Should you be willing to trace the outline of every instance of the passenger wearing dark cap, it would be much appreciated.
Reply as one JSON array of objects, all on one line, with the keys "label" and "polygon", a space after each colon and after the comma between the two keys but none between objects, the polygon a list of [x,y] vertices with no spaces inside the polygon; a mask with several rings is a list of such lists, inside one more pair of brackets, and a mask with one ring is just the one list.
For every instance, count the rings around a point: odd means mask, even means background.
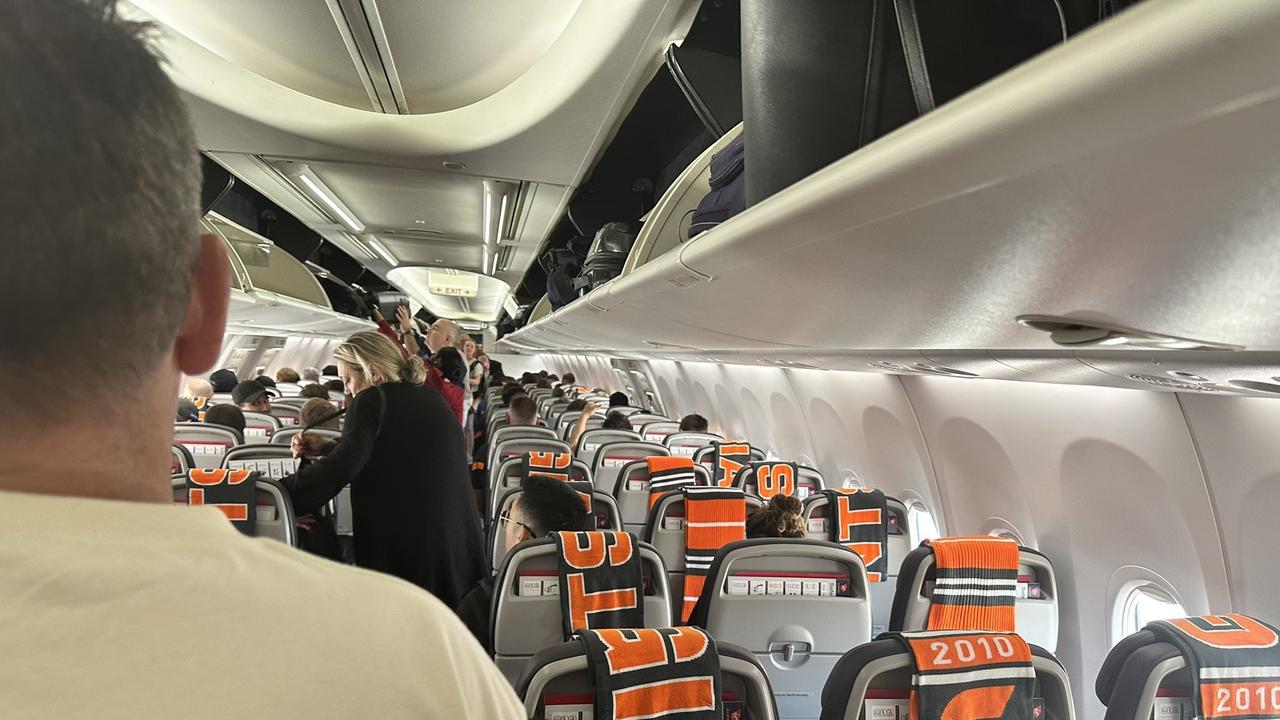
[{"label": "passenger wearing dark cap", "polygon": [[176,420],[179,422],[198,422],[200,418],[198,410],[194,402],[190,399],[185,397],[178,400]]},{"label": "passenger wearing dark cap", "polygon": [[609,406],[610,408],[630,405],[630,401],[627,395],[622,392],[614,392],[609,397]]},{"label": "passenger wearing dark cap", "polygon": [[231,392],[238,382],[237,377],[233,371],[229,369],[221,369],[212,373],[209,377],[209,379],[213,387],[213,392],[218,393],[227,393]]},{"label": "passenger wearing dark cap", "polygon": [[338,369],[336,365],[327,365],[322,368],[321,375],[329,377],[334,378],[338,377]]},{"label": "passenger wearing dark cap", "polygon": [[246,411],[268,413],[271,408],[270,399],[264,386],[256,380],[249,380],[238,383],[231,391],[232,400],[241,410]]}]

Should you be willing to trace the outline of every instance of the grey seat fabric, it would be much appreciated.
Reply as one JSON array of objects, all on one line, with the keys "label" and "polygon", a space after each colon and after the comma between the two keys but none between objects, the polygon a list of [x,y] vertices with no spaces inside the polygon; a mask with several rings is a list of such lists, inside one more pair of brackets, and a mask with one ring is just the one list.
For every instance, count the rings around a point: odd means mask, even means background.
[{"label": "grey seat fabric", "polygon": [[298,383],[286,382],[276,382],[276,389],[280,392],[282,397],[297,397],[301,391],[302,386]]},{"label": "grey seat fabric", "polygon": [[679,431],[679,423],[675,421],[665,420],[644,423],[639,430],[642,440],[662,444],[668,436]]},{"label": "grey seat fabric", "polygon": [[[715,450],[714,445],[706,445],[696,450],[692,457],[695,463],[702,464],[710,467]],[[749,456],[749,462],[765,461],[766,457],[764,451],[748,444],[750,449]]]},{"label": "grey seat fabric", "polygon": [[197,466],[191,453],[184,445],[174,443],[171,447],[171,474],[184,474],[191,469]]},{"label": "grey seat fabric", "polygon": [[647,412],[642,408],[631,406],[614,406],[610,407],[606,407],[603,411],[604,415],[613,412],[619,412],[628,417],[637,414]]},{"label": "grey seat fabric", "polygon": [[631,431],[597,428],[586,430],[579,439],[575,452],[575,458],[580,459],[590,467],[594,467],[594,461],[598,450],[603,446],[610,443],[628,441],[637,442],[641,441],[639,434]]},{"label": "grey seat fabric", "polygon": [[[283,445],[287,446],[291,445],[292,438],[304,430],[300,427],[282,428],[271,436],[271,444],[276,445]],[[342,433],[340,430],[328,428],[313,428],[305,432],[321,437],[336,440],[341,438]]]},{"label": "grey seat fabric", "polygon": [[[797,465],[796,486],[796,498],[803,501],[827,488],[820,472],[816,469],[805,465]],[[756,478],[752,475],[750,466],[743,468],[734,479],[734,486],[742,488],[748,495],[759,495],[756,485]]]},{"label": "grey seat fabric", "polygon": [[281,428],[280,420],[270,414],[245,411],[243,414],[245,419],[244,439],[246,444],[262,444],[269,443],[272,435]]},{"label": "grey seat fabric", "polygon": [[[673,590],[673,612],[677,618],[683,606],[684,575],[685,571],[685,510],[684,495],[679,489],[662,495],[650,511],[646,525],[643,540],[653,546],[662,558],[668,574],[668,584]],[[747,515],[764,504],[757,498],[745,496]]]},{"label": "grey seat fabric", "polygon": [[[648,463],[644,460],[629,462],[620,469],[613,488],[613,495],[620,509],[624,529],[635,534],[639,537],[643,536],[649,513],[649,498],[650,492]],[[710,475],[705,467],[694,465],[693,471],[697,477],[696,485],[710,485]]]},{"label": "grey seat fabric", "polygon": [[[255,536],[270,538],[298,548],[298,540],[295,524],[295,514],[287,491],[276,481],[258,476],[255,480]],[[187,504],[187,489],[185,475],[171,477],[174,503]]]},{"label": "grey seat fabric", "polygon": [[[566,442],[570,440],[573,430],[581,415],[581,411],[565,412],[561,417],[560,423],[557,431],[560,438]],[[585,430],[600,429],[604,421],[604,415],[597,413],[588,419]],[[572,419],[567,423],[564,421],[568,418]]]},{"label": "grey seat fabric", "polygon": [[[1052,565],[1046,556],[1033,549],[1022,547],[1019,553],[1019,577],[1038,585],[1038,598],[1015,598],[1015,630],[1029,643],[1033,643],[1053,652],[1057,645],[1059,620],[1056,578]],[[933,579],[936,573],[936,560],[932,547],[923,544],[906,555],[901,564],[895,588],[889,623],[889,630],[921,630],[926,628],[931,600]]]},{"label": "grey seat fabric", "polygon": [[[915,665],[910,653],[895,639],[884,639],[865,644],[851,650],[841,657],[826,680],[822,691],[820,720],[860,720],[874,716],[867,704],[870,699],[881,706],[891,703],[899,703],[902,718],[907,718],[907,706]],[[1050,652],[1031,643],[1032,664],[1036,677],[1034,696],[1044,700],[1044,712],[1041,717],[1050,720],[1075,720],[1069,679],[1064,668]],[[876,717],[896,717],[891,712]]]},{"label": "grey seat fabric", "polygon": [[[491,616],[493,645],[496,663],[505,676],[514,684],[530,658],[542,650],[563,643],[561,602],[558,593],[557,558],[555,540],[549,537],[521,543],[507,556],[497,574]],[[671,604],[666,572],[661,559],[651,546],[637,541],[636,548],[640,555],[644,586],[643,610],[645,627],[666,627],[672,624],[670,608]],[[540,583],[538,593],[531,592],[534,582]],[[550,593],[551,586],[548,581],[555,583],[556,593]]]},{"label": "grey seat fabric", "polygon": [[[497,518],[508,512],[522,493],[519,487],[507,490],[497,502],[493,521],[489,525],[487,548],[491,559],[491,570],[496,573],[500,568],[507,554],[504,542],[505,529],[502,522],[497,522]],[[614,499],[605,492],[592,491],[592,514],[595,520],[594,526],[585,528],[591,530],[622,530],[618,507]]]},{"label": "grey seat fabric", "polygon": [[[566,714],[553,714],[544,701],[549,698],[590,698],[594,691],[594,677],[580,641],[572,640],[544,649],[528,661],[523,673],[515,682],[516,693],[524,700],[526,716],[532,718],[570,717]],[[744,649],[717,639],[716,644],[719,660],[722,692],[742,703],[745,720],[777,720],[778,716],[768,678],[753,655]]]},{"label": "grey seat fabric", "polygon": [[720,550],[712,564],[690,623],[704,628],[716,638],[740,646],[753,653],[765,669],[774,688],[780,718],[814,720],[820,715],[822,684],[844,652],[871,640],[871,617],[866,570],[858,554],[840,545],[805,539],[762,538],[731,543]]},{"label": "grey seat fabric", "polygon": [[722,436],[713,433],[693,432],[684,431],[670,434],[664,439],[663,444],[670,449],[673,456],[688,457],[692,458],[698,450],[709,445],[713,442],[725,440]]},{"label": "grey seat fabric", "polygon": [[233,448],[225,454],[220,467],[236,470],[244,469],[258,472],[261,477],[279,480],[295,472],[299,464],[299,460],[293,457],[291,448],[287,445],[268,444],[264,445],[250,445]]},{"label": "grey seat fabric", "polygon": [[[488,503],[488,518],[493,521],[497,516],[497,503],[507,491],[519,488],[523,475],[523,454],[509,457],[499,462],[496,468],[490,471]],[[573,459],[568,470],[571,481],[586,482],[591,482],[590,470],[584,464]]]},{"label": "grey seat fabric", "polygon": [[183,445],[191,454],[197,468],[219,468],[223,457],[230,448],[244,444],[243,438],[236,430],[224,426],[204,423],[175,423],[174,428],[174,443]]},{"label": "grey seat fabric", "polygon": [[606,444],[597,449],[591,466],[593,481],[598,489],[612,493],[622,468],[629,463],[653,456],[669,456],[669,451],[664,446],[635,440],[625,440]]},{"label": "grey seat fabric", "polygon": [[285,403],[273,402],[271,409],[269,414],[276,418],[281,428],[288,427],[299,426],[302,424],[300,418],[300,409],[289,403]]},{"label": "grey seat fabric", "polygon": [[495,477],[492,471],[506,459],[523,456],[526,452],[540,452],[571,453],[569,446],[565,443],[554,438],[542,437],[514,437],[497,443],[493,443],[489,445],[485,469],[490,473],[489,480],[489,486],[492,493],[495,482]]},{"label": "grey seat fabric", "polygon": [[[912,548],[907,530],[906,507],[900,500],[887,496],[886,501],[889,517],[889,533],[886,544],[887,561],[887,572],[884,581],[869,584],[872,615],[872,638],[888,630],[891,611],[893,605],[899,571],[906,556],[910,553]],[[824,541],[829,539],[827,526],[828,518],[828,501],[826,495],[810,495],[804,502],[803,515],[805,521],[807,538]]]},{"label": "grey seat fabric", "polygon": [[553,430],[543,426],[514,426],[509,424],[495,430],[489,439],[489,446],[493,447],[506,440],[518,438],[540,438],[557,439]]},{"label": "grey seat fabric", "polygon": [[642,426],[650,423],[657,422],[670,421],[670,419],[662,415],[653,413],[643,412],[639,412],[627,416],[627,420],[631,423],[632,429],[638,433]]}]

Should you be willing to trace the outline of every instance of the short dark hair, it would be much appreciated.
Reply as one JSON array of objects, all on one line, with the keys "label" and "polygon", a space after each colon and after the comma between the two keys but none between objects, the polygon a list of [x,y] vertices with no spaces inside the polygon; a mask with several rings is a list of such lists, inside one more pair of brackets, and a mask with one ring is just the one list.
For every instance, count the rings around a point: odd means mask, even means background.
[{"label": "short dark hair", "polygon": [[323,367],[321,371],[322,376],[329,376],[333,377],[338,375],[338,369],[336,365],[331,364]]},{"label": "short dark hair", "polygon": [[538,389],[552,389],[552,384],[550,379],[545,377],[537,380],[535,384]]},{"label": "short dark hair", "polygon": [[631,403],[628,397],[624,392],[613,392],[609,397],[609,407],[627,406]]},{"label": "short dark hair", "polygon": [[339,392],[345,392],[345,386],[342,380],[338,379],[324,381],[323,385],[327,390]]},{"label": "short dark hair", "polygon": [[566,385],[570,385],[577,381],[573,373],[565,373],[562,377],[561,382]]},{"label": "short dark hair", "polygon": [[302,387],[299,393],[299,397],[321,399],[328,400],[330,396],[327,388],[319,383],[312,383]]},{"label": "short dark hair", "polygon": [[631,430],[632,426],[630,422],[624,414],[618,411],[612,411],[607,414],[601,427],[605,429],[622,430]]},{"label": "short dark hair", "polygon": [[523,395],[527,395],[524,389],[518,385],[512,384],[502,391],[501,397],[504,404],[509,405],[516,396]]},{"label": "short dark hair", "polygon": [[704,417],[698,414],[689,414],[682,418],[680,422],[679,430],[685,432],[707,432],[709,425],[708,420]]},{"label": "short dark hair", "polygon": [[565,412],[582,411],[586,405],[586,400],[579,398],[570,401],[568,405],[565,409]]},{"label": "short dark hair", "polygon": [[[0,265],[0,283],[9,298],[40,298],[41,312],[7,312],[0,321],[0,369],[40,367],[0,395],[0,413],[21,408],[28,422],[46,420],[85,400],[84,392],[105,394],[153,372],[172,343],[185,310],[198,250],[201,174],[195,136],[177,88],[161,69],[147,42],[148,25],[119,19],[113,1],[44,0],[33,3],[0,3],[0,89],[7,107],[0,115],[0,212],[6,220],[6,262]],[[88,388],[71,380],[100,367],[110,367],[114,381]]]},{"label": "short dark hair", "polygon": [[537,415],[537,409],[536,405],[531,398],[526,395],[519,395],[514,397],[508,406],[507,411],[510,424],[517,425],[531,425],[535,422]]},{"label": "short dark hair", "polygon": [[521,505],[526,521],[535,537],[542,537],[552,532],[565,531],[577,531],[585,528],[587,511],[582,499],[574,489],[562,481],[544,477],[534,476],[524,479],[520,499]]},{"label": "short dark hair", "polygon": [[565,391],[563,387],[558,387],[553,390],[552,397],[558,399],[565,397]]},{"label": "short dark hair", "polygon": [[242,433],[245,429],[245,417],[240,408],[230,404],[217,404],[205,411],[204,422],[232,428]]}]

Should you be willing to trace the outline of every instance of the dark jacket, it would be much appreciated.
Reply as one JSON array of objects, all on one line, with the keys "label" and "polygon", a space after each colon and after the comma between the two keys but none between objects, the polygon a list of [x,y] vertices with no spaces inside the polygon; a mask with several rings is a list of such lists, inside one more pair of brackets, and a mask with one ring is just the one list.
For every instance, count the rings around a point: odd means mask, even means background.
[{"label": "dark jacket", "polygon": [[298,515],[314,513],[349,483],[351,487],[355,559],[358,566],[395,575],[430,591],[451,608],[486,574],[483,543],[468,474],[468,464],[458,422],[439,393],[430,388],[402,383],[389,383],[360,392],[350,403],[341,440],[322,458],[299,469],[298,473],[284,480]]},{"label": "dark jacket", "polygon": [[481,645],[489,654],[493,655],[493,644],[491,635],[493,594],[496,583],[496,576],[489,576],[480,581],[463,598],[457,607],[456,614],[473,634]]}]

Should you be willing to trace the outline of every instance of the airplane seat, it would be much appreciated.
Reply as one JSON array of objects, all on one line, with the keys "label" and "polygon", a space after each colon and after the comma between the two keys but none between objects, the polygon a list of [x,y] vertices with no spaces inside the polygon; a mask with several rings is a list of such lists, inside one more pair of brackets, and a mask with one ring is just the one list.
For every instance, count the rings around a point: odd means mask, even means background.
[{"label": "airplane seat", "polygon": [[601,414],[606,415],[613,412],[619,412],[628,417],[629,419],[630,416],[647,412],[645,409],[633,406],[617,406],[607,407],[607,398],[605,398],[606,403],[606,407],[603,408]]},{"label": "airplane seat", "polygon": [[[271,435],[271,445],[279,445],[290,446],[294,436],[303,432],[303,428],[298,426],[281,429]],[[329,428],[312,428],[305,431],[306,433],[336,440],[341,439],[342,431],[337,429]]]},{"label": "airplane seat", "polygon": [[553,390],[545,388],[535,388],[534,390],[530,391],[529,396],[535,403],[544,398],[552,396]]},{"label": "airplane seat", "polygon": [[[792,464],[779,461],[755,461],[741,469],[734,478],[732,486],[742,488],[748,495],[754,495],[766,501],[776,493],[771,487],[763,494],[760,489],[762,479],[768,486],[776,484],[783,493],[792,495],[802,502],[826,489],[821,473],[816,468],[795,464],[794,477],[791,481],[777,476],[777,466]],[[785,489],[790,486],[790,490]]]},{"label": "airplane seat", "polygon": [[[889,629],[889,621],[902,560],[912,551],[910,538],[907,532],[907,510],[905,504],[895,498],[886,496],[886,504],[889,515],[885,549],[886,553],[886,575],[883,581],[869,583],[869,593],[872,616],[872,637],[876,636]],[[811,495],[804,500],[803,514],[806,530],[806,537],[815,540],[829,541],[831,537],[828,528],[830,510],[828,496],[819,493]]]},{"label": "airplane seat", "polygon": [[584,431],[575,449],[575,457],[586,463],[589,467],[593,467],[597,451],[604,445],[611,443],[628,441],[637,442],[641,441],[639,434],[631,431],[597,428]]},{"label": "airplane seat", "polygon": [[246,411],[243,413],[245,420],[244,440],[246,444],[262,444],[269,443],[272,435],[282,427],[280,421],[271,414]]},{"label": "airplane seat", "polygon": [[577,421],[581,414],[580,410],[562,412],[557,418],[553,427],[559,437],[567,440],[569,431]]},{"label": "airplane seat", "polygon": [[[875,718],[907,718],[917,667],[916,660],[900,639],[891,637],[876,640],[849,650],[837,661],[822,690],[820,720],[871,720]],[[1031,711],[1026,717],[1042,720],[1075,720],[1069,677],[1064,668],[1051,652],[1028,642],[1029,660],[1033,676]],[[959,642],[970,642],[963,650],[981,658],[983,645],[972,636],[958,633],[959,637],[952,638],[944,645],[940,639],[938,651]],[[973,714],[947,714],[942,717],[971,718]],[[999,713],[985,714],[981,717],[999,717]],[[947,651],[953,661],[957,652]]]},{"label": "airplane seat", "polygon": [[531,426],[518,426],[506,425],[495,430],[493,434],[489,436],[489,446],[492,447],[504,440],[516,438],[541,438],[556,439],[555,433],[549,428],[535,425]]},{"label": "airplane seat", "polygon": [[[764,462],[766,458],[764,451],[745,442],[734,442],[722,440],[718,440],[695,451],[691,459],[697,464],[707,466],[712,475],[712,483],[726,486],[732,483],[737,474],[743,466],[755,462]],[[738,447],[744,447],[748,450],[744,454],[745,462],[738,462],[725,457],[717,461],[718,452],[721,447],[728,449]],[[717,464],[723,465],[723,470],[717,468]]]},{"label": "airplane seat", "polygon": [[[196,473],[204,472],[208,474],[225,473],[224,480],[212,486],[203,486],[190,482],[193,473],[171,477],[174,504],[248,505],[251,496],[254,509],[253,522],[248,524],[248,517],[244,514],[236,515],[234,508],[220,507],[232,523],[244,532],[256,537],[267,537],[298,548],[299,543],[295,525],[296,516],[289,495],[283,486],[276,481],[250,471],[243,485],[253,489],[251,494],[245,493],[238,497],[217,497],[211,493],[223,492],[232,487],[224,481],[232,476],[232,471],[221,469],[195,469]],[[200,501],[192,503],[192,491],[201,491],[206,496]],[[214,501],[237,501],[219,503]]]},{"label": "airplane seat", "polygon": [[182,446],[190,452],[196,467],[210,469],[219,467],[223,457],[230,448],[244,444],[244,439],[238,431],[222,425],[203,423],[174,423],[174,443]]},{"label": "airplane seat", "polygon": [[670,453],[664,446],[632,439],[608,442],[597,448],[591,465],[593,482],[598,489],[612,493],[622,468],[629,463],[653,456],[665,456]]},{"label": "airplane seat", "polygon": [[501,465],[506,460],[512,458],[521,458],[525,453],[534,452],[571,453],[568,444],[556,439],[543,436],[534,436],[530,437],[512,437],[495,443],[491,442],[488,447],[488,454],[484,468],[489,473],[488,482],[491,500],[497,483],[501,476],[494,473],[494,469]]},{"label": "airplane seat", "polygon": [[872,624],[866,570],[859,555],[843,545],[806,539],[762,538],[734,542],[722,547],[716,555],[689,622],[708,631],[713,637],[742,647],[753,653],[765,671],[774,690],[780,719],[819,718],[823,683],[842,655],[854,647],[870,641]]},{"label": "airplane seat", "polygon": [[711,433],[684,431],[678,431],[668,435],[662,442],[668,448],[673,456],[692,457],[702,448],[708,446],[712,443],[725,440],[722,436]]},{"label": "airplane seat", "polygon": [[[686,496],[691,488],[682,488],[662,494],[651,509],[645,526],[644,541],[653,546],[663,560],[668,576],[668,584],[673,590],[673,612],[677,619],[684,619],[686,610],[691,611],[698,595],[685,593],[686,556],[689,528],[686,522]],[[742,533],[745,538],[745,516],[763,504],[759,499],[742,494],[740,490],[729,488],[696,488],[692,490],[718,490],[736,493],[745,500],[745,509]]]},{"label": "airplane seat", "polygon": [[[554,454],[566,454],[568,446],[556,439],[544,438],[512,438],[502,444],[510,450],[504,450],[497,460],[497,468],[489,467],[489,518],[497,518],[497,510],[498,500],[510,489],[519,487],[525,476],[525,452],[554,452]],[[571,460],[567,469],[570,482],[591,483],[591,470],[580,460]],[[540,441],[557,445],[536,445]]]},{"label": "airplane seat", "polygon": [[[496,573],[507,553],[504,544],[504,529],[497,519],[510,510],[523,491],[519,486],[506,491],[498,501],[488,529],[488,545],[491,570]],[[591,493],[591,503],[590,514],[592,518],[587,529],[616,531],[623,530],[619,510],[614,498],[606,493],[594,489]]]},{"label": "airplane seat", "polygon": [[293,457],[291,446],[277,444],[247,445],[230,449],[223,457],[221,467],[231,470],[249,470],[258,472],[261,477],[279,480],[296,472],[300,461]]},{"label": "airplane seat", "polygon": [[[1054,653],[1057,644],[1059,619],[1056,580],[1052,565],[1046,556],[1031,548],[1019,547],[1019,561],[1014,603],[1015,631],[1029,642]],[[934,596],[937,572],[934,548],[928,544],[922,544],[903,557],[896,584],[889,622],[889,631],[913,631],[931,629],[927,627]]]},{"label": "airplane seat", "polygon": [[342,380],[338,376],[330,375],[322,375],[320,378],[320,382],[325,383],[337,380]]},{"label": "airplane seat", "polygon": [[490,414],[487,422],[486,429],[487,437],[492,437],[495,431],[510,424],[505,405],[490,406]]},{"label": "airplane seat", "polygon": [[[649,467],[646,460],[632,461],[623,466],[619,472],[613,488],[613,496],[619,505],[624,530],[631,532],[639,537],[643,536],[649,513],[650,480]],[[695,485],[710,486],[710,474],[704,466],[695,465],[691,470],[696,476]]]},{"label": "airplane seat", "polygon": [[[557,646],[564,641],[563,622],[558,576],[558,555],[555,537],[546,537],[520,543],[505,557],[496,575],[490,636],[493,640],[494,660],[504,675],[514,684],[530,658],[546,648]],[[652,546],[638,541],[635,545],[640,555],[642,577],[644,626],[649,627],[666,627],[672,625],[670,592],[662,559]]]},{"label": "airplane seat", "polygon": [[346,396],[343,392],[335,390],[329,390],[329,398],[331,402],[337,403],[340,407],[346,403]]},{"label": "airplane seat", "polygon": [[1096,695],[1106,707],[1104,720],[1146,720],[1153,718],[1280,717],[1280,636],[1274,627],[1246,615],[1226,614],[1183,618],[1154,622],[1120,641],[1103,661],[1095,686]]},{"label": "airplane seat", "polygon": [[300,407],[288,402],[273,402],[269,414],[276,418],[281,428],[297,426],[301,426]]},{"label": "airplane seat", "polygon": [[570,403],[570,401],[559,399],[554,399],[547,405],[543,415],[544,419],[548,426],[554,428],[558,427],[559,416],[564,412]]},{"label": "airplane seat", "polygon": [[277,381],[276,387],[282,398],[289,398],[296,397],[300,394],[302,387],[300,383],[284,382]]},{"label": "airplane seat", "polygon": [[175,443],[171,447],[171,475],[183,475],[197,466],[191,452],[186,446]]},{"label": "airplane seat", "polygon": [[[592,717],[597,669],[590,666],[581,641],[571,640],[542,650],[530,659],[515,684],[516,691],[525,704],[525,714],[531,718],[573,718]],[[722,699],[726,705],[723,717],[746,720],[777,720],[778,715],[768,677],[754,656],[744,649],[716,639]]]},{"label": "airplane seat", "polygon": [[[573,432],[575,426],[581,414],[581,410],[573,412],[567,412],[562,415],[560,423],[557,430],[559,437],[566,442],[568,442]],[[597,413],[588,419],[584,432],[594,429],[602,429],[604,418],[602,414]],[[568,423],[564,422],[566,418],[572,418]]]},{"label": "airplane seat", "polygon": [[209,405],[220,404],[230,404],[235,405],[232,395],[229,393],[215,393],[210,396]]},{"label": "airplane seat", "polygon": [[659,414],[647,412],[639,412],[627,416],[628,421],[631,423],[632,429],[638,433],[644,425],[655,422],[670,422],[670,418]]},{"label": "airplane seat", "polygon": [[667,437],[674,433],[679,432],[679,423],[675,421],[665,420],[659,421],[651,421],[644,424],[638,430],[643,441],[664,444]]}]

